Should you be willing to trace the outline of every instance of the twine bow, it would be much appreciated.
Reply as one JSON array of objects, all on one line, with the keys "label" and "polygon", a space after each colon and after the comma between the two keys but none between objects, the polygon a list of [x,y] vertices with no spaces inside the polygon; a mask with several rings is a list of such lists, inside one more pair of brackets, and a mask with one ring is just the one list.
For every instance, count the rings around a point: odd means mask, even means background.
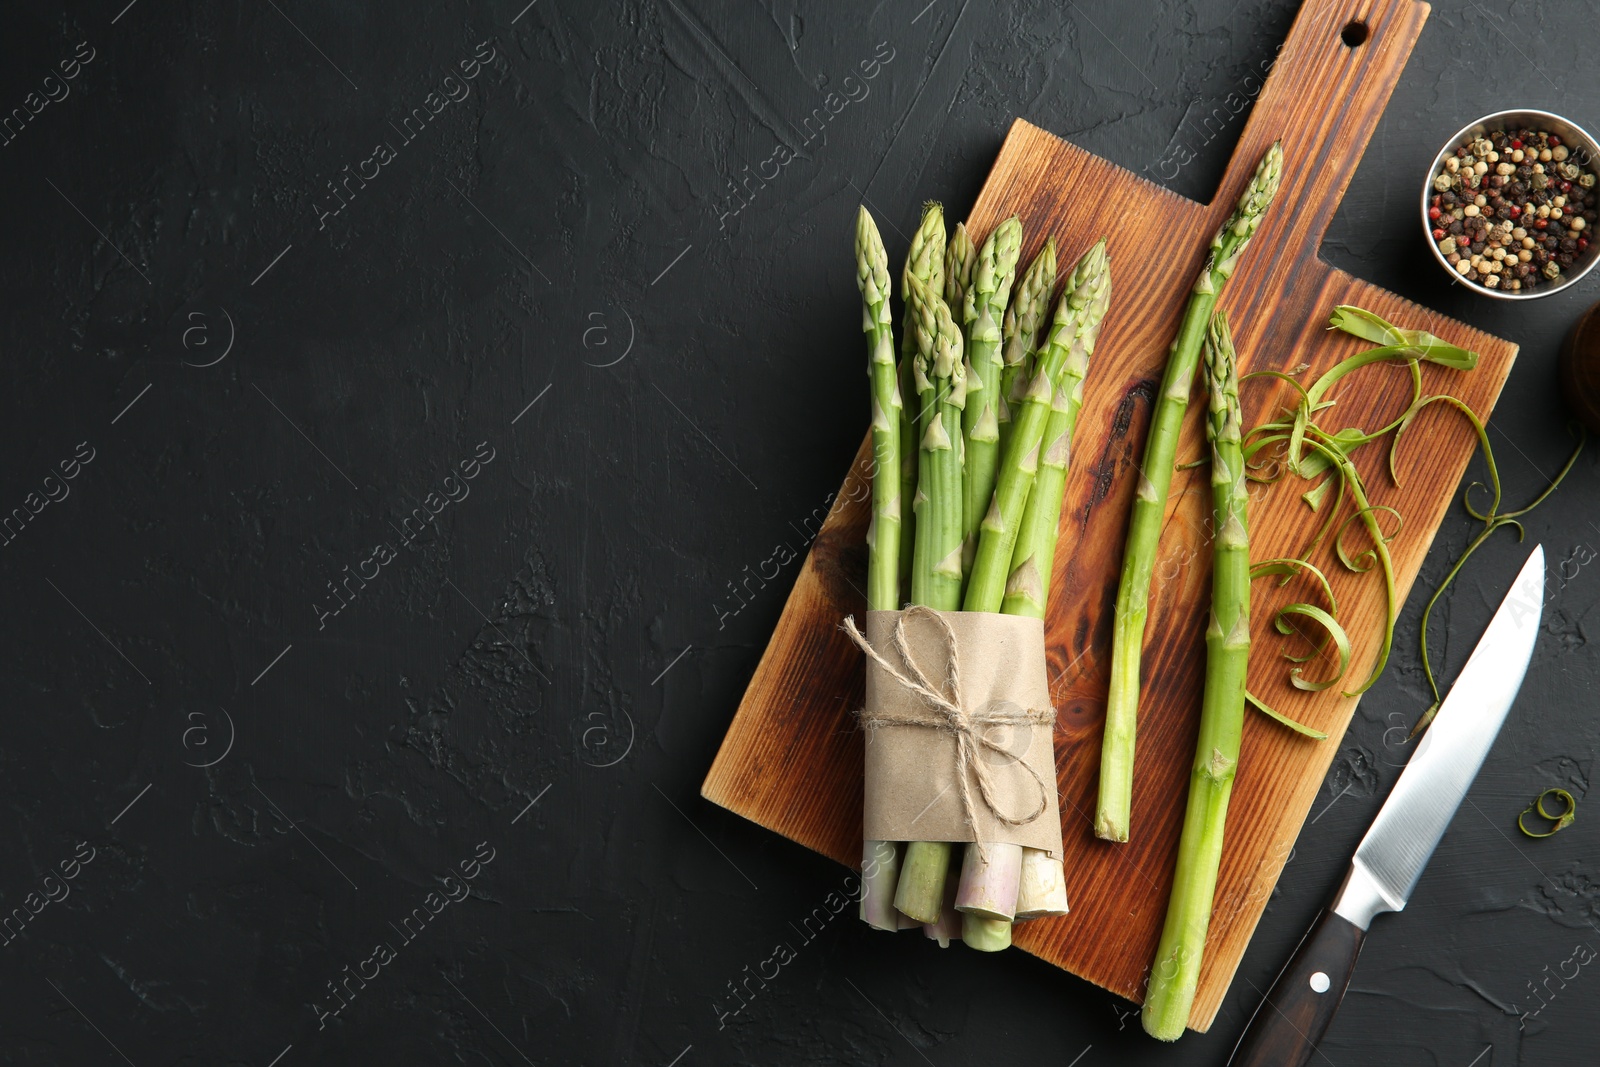
[{"label": "twine bow", "polygon": [[[1049,794],[1039,773],[986,734],[987,728],[996,725],[1042,725],[1054,723],[1055,709],[1035,711],[1015,707],[977,711],[967,708],[961,689],[957,635],[944,615],[924,606],[911,606],[902,612],[893,629],[892,645],[912,677],[897,669],[865,639],[851,617],[846,617],[842,627],[856,645],[904,689],[915,694],[933,710],[926,715],[902,714],[891,717],[862,712],[858,716],[863,727],[923,727],[949,733],[956,741],[956,767],[964,819],[977,835],[977,825],[972,783],[975,778],[982,801],[998,821],[1011,827],[1031,823],[1047,810]],[[984,748],[1022,766],[1032,778],[1038,792],[1038,801],[1030,813],[1019,818],[1003,811],[995,795],[993,777],[989,764],[978,757]],[[944,631],[946,657],[944,686],[936,686],[917,663],[906,638],[908,620],[915,616],[924,616],[935,620]]]}]

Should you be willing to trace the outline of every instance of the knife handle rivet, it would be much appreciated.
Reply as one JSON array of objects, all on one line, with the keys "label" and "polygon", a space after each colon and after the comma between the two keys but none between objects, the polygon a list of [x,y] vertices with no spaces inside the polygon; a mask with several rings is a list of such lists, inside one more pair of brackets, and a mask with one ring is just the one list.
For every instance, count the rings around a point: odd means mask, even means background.
[{"label": "knife handle rivet", "polygon": [[1312,990],[1319,994],[1327,992],[1331,984],[1329,976],[1325,972],[1317,971],[1310,976],[1309,983]]}]

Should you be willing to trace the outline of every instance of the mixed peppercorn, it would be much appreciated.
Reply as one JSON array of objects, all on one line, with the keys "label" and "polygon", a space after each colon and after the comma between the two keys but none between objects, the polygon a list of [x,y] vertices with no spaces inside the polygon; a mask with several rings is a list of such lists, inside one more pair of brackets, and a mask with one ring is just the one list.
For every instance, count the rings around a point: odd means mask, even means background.
[{"label": "mixed peppercorn", "polygon": [[1600,201],[1595,174],[1582,165],[1590,162],[1551,133],[1524,130],[1491,132],[1459,146],[1444,161],[1433,181],[1428,213],[1437,249],[1462,278],[1490,289],[1522,291],[1559,284],[1580,260],[1585,260]]}]

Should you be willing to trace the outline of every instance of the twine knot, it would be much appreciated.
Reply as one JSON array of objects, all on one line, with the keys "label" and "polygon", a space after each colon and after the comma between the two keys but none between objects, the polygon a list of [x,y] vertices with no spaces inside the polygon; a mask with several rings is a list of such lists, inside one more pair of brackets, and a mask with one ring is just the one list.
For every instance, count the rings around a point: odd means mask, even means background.
[{"label": "twine knot", "polygon": [[[866,640],[850,616],[841,626],[854,643],[898,685],[919,697],[931,710],[928,714],[875,715],[865,709],[857,715],[864,728],[922,727],[950,734],[956,742],[956,768],[964,820],[977,836],[977,824],[972,782],[976,779],[978,796],[997,820],[1011,827],[1031,823],[1046,811],[1049,799],[1048,787],[1036,770],[986,734],[989,726],[1051,725],[1055,719],[1054,709],[1031,710],[1005,703],[977,710],[967,707],[961,689],[957,636],[950,624],[939,612],[924,606],[912,606],[902,611],[894,626],[892,645],[911,676],[894,666]],[[1037,803],[1027,815],[1018,817],[1003,811],[994,793],[993,771],[987,761],[979,758],[983,750],[998,754],[1010,763],[1021,766],[1032,778],[1038,793]],[[907,624],[914,617],[932,618],[943,630],[946,661],[943,685],[935,685],[917,662],[907,640]]]}]

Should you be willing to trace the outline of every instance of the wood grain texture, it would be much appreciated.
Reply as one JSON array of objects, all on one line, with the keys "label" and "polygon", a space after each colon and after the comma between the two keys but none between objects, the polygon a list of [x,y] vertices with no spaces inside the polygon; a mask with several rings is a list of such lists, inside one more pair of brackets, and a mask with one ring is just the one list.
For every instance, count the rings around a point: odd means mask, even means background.
[{"label": "wood grain texture", "polygon": [[[1175,475],[1150,602],[1130,844],[1101,843],[1091,831],[1109,656],[1110,625],[1127,515],[1151,399],[1184,303],[1208,242],[1272,139],[1283,138],[1287,162],[1281,192],[1224,296],[1244,370],[1309,368],[1306,381],[1366,344],[1324,329],[1334,304],[1352,303],[1480,352],[1475,371],[1423,370],[1425,392],[1452,391],[1486,420],[1516,356],[1516,348],[1332,268],[1318,257],[1318,246],[1428,14],[1428,5],[1409,0],[1312,0],[1303,7],[1252,114],[1214,202],[1200,206],[1020,121],[1015,122],[969,219],[977,236],[1014,211],[1025,221],[1024,260],[1053,232],[1067,264],[1105,233],[1113,259],[1114,298],[1089,373],[1056,556],[1047,632],[1071,915],[1020,926],[1017,945],[1094,983],[1138,1002],[1168,896],[1197,724],[1209,566],[1205,469]],[[847,865],[859,862],[862,742],[850,719],[862,696],[862,659],[837,628],[844,615],[861,612],[870,451],[866,441],[812,549],[703,787],[704,797]],[[1248,714],[1204,968],[1189,1025],[1208,1029],[1357,704],[1339,687],[1311,695],[1290,689],[1271,622],[1275,605],[1312,597],[1307,589],[1263,580],[1255,588],[1252,690],[1281,710],[1332,735],[1321,744]],[[1406,526],[1391,546],[1401,596],[1409,591],[1475,446],[1470,427],[1438,405],[1419,418],[1399,454],[1400,488],[1389,482],[1380,445],[1356,455],[1374,503],[1400,506]],[[1299,498],[1306,485],[1256,486],[1251,515],[1253,559],[1296,555],[1314,532],[1317,519]],[[1381,580],[1318,558],[1333,579],[1341,616],[1356,645],[1347,685],[1368,676],[1385,612]],[[1335,388],[1338,407],[1354,423],[1376,428],[1398,414],[1410,398],[1408,372],[1386,365],[1358,372]],[[1244,387],[1247,426],[1277,412],[1288,388],[1257,381]],[[1180,460],[1201,455],[1200,404],[1193,404],[1180,448]],[[1350,48],[1340,34],[1351,21],[1366,25],[1367,41]]]}]

